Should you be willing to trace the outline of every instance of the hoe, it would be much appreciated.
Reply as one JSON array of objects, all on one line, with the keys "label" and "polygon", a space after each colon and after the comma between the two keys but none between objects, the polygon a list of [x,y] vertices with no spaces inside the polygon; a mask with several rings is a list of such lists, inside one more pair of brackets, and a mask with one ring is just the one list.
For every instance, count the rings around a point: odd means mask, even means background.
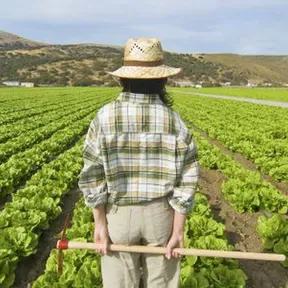
[{"label": "hoe", "polygon": [[[172,250],[184,256],[196,256],[228,258],[238,259],[270,261],[275,261],[282,262],[286,260],[285,255],[281,254],[263,253],[243,252],[231,251],[213,250],[176,248]],[[63,268],[63,250],[70,249],[86,249],[95,250],[101,248],[102,244],[93,243],[81,242],[68,241],[65,237],[66,229],[68,225],[69,218],[67,217],[65,221],[64,227],[61,234],[61,240],[57,240],[58,258],[58,277],[62,276]],[[108,248],[110,252],[111,251],[137,253],[162,254],[166,254],[166,248],[164,247],[139,246],[135,245],[131,246],[114,244],[110,244]]]}]

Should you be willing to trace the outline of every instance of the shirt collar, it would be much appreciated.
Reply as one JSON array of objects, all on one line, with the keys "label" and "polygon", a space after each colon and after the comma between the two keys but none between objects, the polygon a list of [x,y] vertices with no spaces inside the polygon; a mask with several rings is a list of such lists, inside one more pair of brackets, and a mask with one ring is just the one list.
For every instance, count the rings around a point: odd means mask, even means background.
[{"label": "shirt collar", "polygon": [[129,102],[143,104],[163,104],[163,103],[158,94],[145,94],[126,92],[121,92],[117,99],[119,101],[125,102]]}]

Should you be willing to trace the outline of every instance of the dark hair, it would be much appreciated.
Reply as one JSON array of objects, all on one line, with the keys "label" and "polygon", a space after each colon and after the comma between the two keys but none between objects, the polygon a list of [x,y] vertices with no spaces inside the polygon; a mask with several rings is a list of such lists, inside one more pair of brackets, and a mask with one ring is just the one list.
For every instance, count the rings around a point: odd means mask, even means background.
[{"label": "dark hair", "polygon": [[158,94],[163,103],[170,107],[173,105],[173,100],[166,90],[165,85],[167,82],[167,78],[153,79],[136,79],[124,78],[120,78],[120,82],[123,88],[123,92],[127,92],[145,94]]}]

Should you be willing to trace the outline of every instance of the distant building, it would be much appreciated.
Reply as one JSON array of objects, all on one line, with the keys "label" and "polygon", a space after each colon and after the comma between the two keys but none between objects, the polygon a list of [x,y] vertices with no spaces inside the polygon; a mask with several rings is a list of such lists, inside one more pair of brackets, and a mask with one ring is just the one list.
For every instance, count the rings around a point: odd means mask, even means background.
[{"label": "distant building", "polygon": [[10,86],[20,86],[20,82],[18,81],[5,81],[1,83],[5,84],[3,85]]},{"label": "distant building", "polygon": [[271,87],[272,85],[272,83],[265,82],[261,84],[263,85],[261,86]]},{"label": "distant building", "polygon": [[248,82],[247,87],[256,87],[257,85],[251,82]]},{"label": "distant building", "polygon": [[194,87],[195,85],[193,82],[189,81],[176,81],[174,82],[176,86],[183,87]]},{"label": "distant building", "polygon": [[34,83],[32,82],[28,82],[12,81],[3,81],[5,82],[1,82],[5,85],[11,87],[34,87]]},{"label": "distant building", "polygon": [[24,87],[34,87],[34,83],[32,82],[21,82],[21,86]]}]

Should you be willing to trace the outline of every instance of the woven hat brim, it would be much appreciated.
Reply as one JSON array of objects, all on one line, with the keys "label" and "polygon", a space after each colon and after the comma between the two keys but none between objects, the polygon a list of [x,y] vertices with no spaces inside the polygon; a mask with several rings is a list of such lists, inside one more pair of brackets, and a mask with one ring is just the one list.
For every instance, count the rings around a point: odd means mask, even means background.
[{"label": "woven hat brim", "polygon": [[151,67],[127,66],[123,66],[113,72],[106,72],[109,74],[117,77],[124,78],[146,79],[152,79],[165,78],[179,74],[182,70],[182,68],[176,68],[165,65],[159,65],[161,66]]}]

